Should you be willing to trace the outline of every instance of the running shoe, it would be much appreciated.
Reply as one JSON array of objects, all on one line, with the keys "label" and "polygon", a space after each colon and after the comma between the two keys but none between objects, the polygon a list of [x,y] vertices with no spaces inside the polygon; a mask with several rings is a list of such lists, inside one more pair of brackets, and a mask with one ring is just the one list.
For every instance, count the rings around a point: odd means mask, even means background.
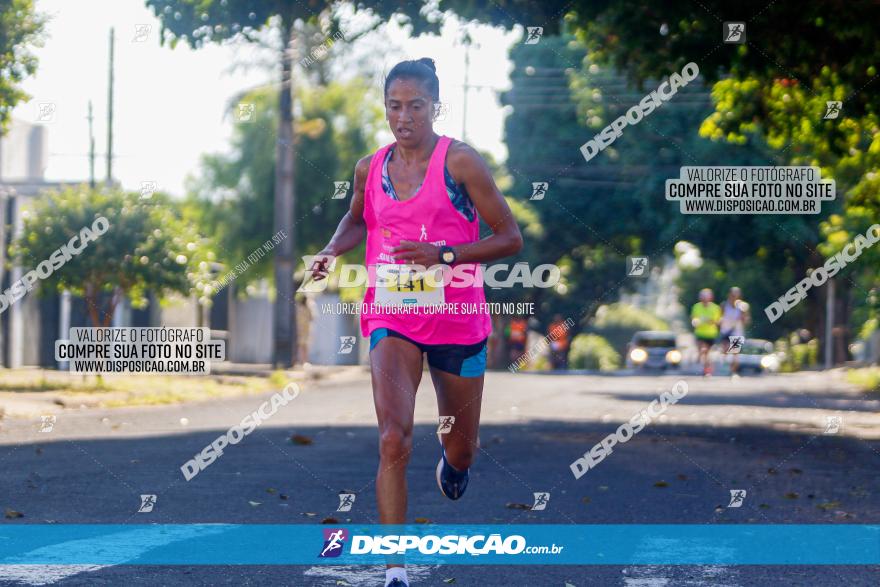
[{"label": "running shoe", "polygon": [[436,469],[436,477],[438,486],[443,494],[448,498],[452,500],[457,500],[462,496],[466,489],[469,477],[468,469],[461,471],[454,469],[448,462],[445,455],[445,450],[442,450],[441,457]]}]

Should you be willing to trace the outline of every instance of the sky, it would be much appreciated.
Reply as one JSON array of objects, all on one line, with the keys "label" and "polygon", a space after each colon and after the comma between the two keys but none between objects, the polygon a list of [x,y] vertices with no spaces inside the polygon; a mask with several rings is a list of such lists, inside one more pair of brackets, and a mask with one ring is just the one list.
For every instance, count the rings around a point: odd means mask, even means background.
[{"label": "sky", "polygon": [[[37,73],[23,82],[21,88],[33,98],[16,106],[12,117],[38,123],[39,103],[53,103],[55,112],[48,126],[49,159],[44,178],[51,181],[84,181],[88,179],[88,101],[93,103],[97,179],[104,178],[107,137],[108,49],[110,28],[115,27],[114,176],[125,189],[139,191],[143,182],[156,182],[157,188],[179,197],[185,193],[185,177],[199,175],[201,155],[227,152],[233,124],[227,108],[240,92],[275,82],[277,75],[273,53],[243,42],[191,50],[183,42],[174,49],[158,44],[160,24],[142,0],[37,0],[36,9],[49,17],[44,46],[32,49],[39,60]],[[523,41],[521,28],[508,32],[480,25],[471,29],[476,44],[470,54],[470,82],[484,87],[469,90],[467,142],[501,160],[507,158],[502,138],[504,113],[498,102],[498,92],[509,88],[510,61],[507,53],[512,44]],[[461,138],[464,71],[464,48],[456,42],[462,30],[458,22],[449,22],[440,36],[411,38],[396,24],[361,42],[369,52],[369,43],[382,42],[386,71],[400,60],[430,56],[436,60],[442,101],[449,103],[446,119],[435,124],[435,132]]]}]

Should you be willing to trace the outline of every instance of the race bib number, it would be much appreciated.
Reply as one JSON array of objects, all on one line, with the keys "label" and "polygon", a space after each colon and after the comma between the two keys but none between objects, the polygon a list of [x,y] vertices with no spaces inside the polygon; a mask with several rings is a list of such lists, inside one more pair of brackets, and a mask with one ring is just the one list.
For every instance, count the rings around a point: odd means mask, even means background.
[{"label": "race bib number", "polygon": [[383,264],[377,266],[375,303],[381,305],[409,306],[416,307],[443,304],[445,300],[442,269],[425,269],[421,267],[416,268],[400,264]]}]

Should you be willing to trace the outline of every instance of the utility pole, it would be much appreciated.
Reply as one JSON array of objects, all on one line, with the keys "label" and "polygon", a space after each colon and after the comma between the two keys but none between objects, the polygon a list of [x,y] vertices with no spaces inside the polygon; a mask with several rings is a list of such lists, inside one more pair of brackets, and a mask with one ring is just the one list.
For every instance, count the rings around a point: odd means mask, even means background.
[{"label": "utility pole", "polygon": [[469,55],[473,40],[470,33],[466,28],[461,41],[465,48],[464,69],[463,100],[462,115],[462,141],[467,143],[467,106],[470,88],[469,79],[469,66],[470,60]]},{"label": "utility pole", "polygon": [[281,232],[282,239],[275,251],[274,270],[276,294],[274,304],[273,327],[273,367],[286,369],[292,367],[296,361],[297,342],[296,315],[294,298],[295,294],[293,279],[295,264],[295,243],[294,224],[295,196],[294,189],[295,163],[293,121],[293,83],[294,21],[284,16],[281,25],[283,48],[276,151],[276,165],[274,203],[274,226],[276,233]]},{"label": "utility pole", "polygon": [[825,358],[824,365],[826,370],[831,368],[834,364],[833,357],[833,339],[834,317],[835,289],[835,283],[833,279],[829,279],[827,283],[826,298],[825,346],[824,350]]},{"label": "utility pole", "polygon": [[106,182],[108,186],[112,183],[113,137],[113,107],[114,85],[114,28],[111,27],[109,41],[109,74],[108,97],[108,126],[106,164]]},{"label": "utility pole", "polygon": [[93,112],[92,101],[89,99],[88,106],[88,114],[87,118],[89,125],[89,184],[91,189],[95,189],[95,143],[93,131]]}]

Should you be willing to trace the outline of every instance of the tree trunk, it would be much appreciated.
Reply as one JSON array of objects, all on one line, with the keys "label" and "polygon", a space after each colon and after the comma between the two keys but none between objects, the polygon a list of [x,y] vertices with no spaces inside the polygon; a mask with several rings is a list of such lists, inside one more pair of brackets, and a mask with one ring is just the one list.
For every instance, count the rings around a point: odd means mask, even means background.
[{"label": "tree trunk", "polygon": [[84,287],[84,299],[86,304],[86,308],[90,318],[93,327],[100,327],[101,323],[100,317],[98,311],[98,288],[90,283],[86,283]]},{"label": "tree trunk", "polygon": [[279,119],[276,147],[276,170],[274,204],[276,234],[281,230],[283,238],[276,249],[274,268],[276,295],[274,305],[273,328],[273,366],[287,368],[294,365],[297,333],[293,283],[295,238],[293,222],[294,210],[294,151],[292,93],[292,61],[294,28],[292,19],[286,16],[282,20],[282,36],[284,43],[282,58],[282,76],[279,100]]}]

